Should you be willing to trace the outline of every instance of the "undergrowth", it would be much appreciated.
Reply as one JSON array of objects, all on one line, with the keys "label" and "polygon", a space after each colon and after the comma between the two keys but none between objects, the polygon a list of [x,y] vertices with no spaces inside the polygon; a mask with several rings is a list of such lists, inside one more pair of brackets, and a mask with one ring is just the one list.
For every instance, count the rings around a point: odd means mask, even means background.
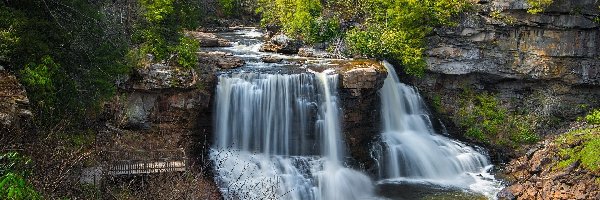
[{"label": "undergrowth", "polygon": [[462,95],[461,106],[458,113],[460,126],[466,130],[465,135],[469,138],[491,145],[516,147],[523,144],[531,144],[539,141],[539,136],[535,133],[533,128],[535,124],[535,117],[525,114],[521,114],[510,112],[505,108],[501,107],[500,102],[497,97],[488,93],[475,94],[473,91],[467,90]]}]

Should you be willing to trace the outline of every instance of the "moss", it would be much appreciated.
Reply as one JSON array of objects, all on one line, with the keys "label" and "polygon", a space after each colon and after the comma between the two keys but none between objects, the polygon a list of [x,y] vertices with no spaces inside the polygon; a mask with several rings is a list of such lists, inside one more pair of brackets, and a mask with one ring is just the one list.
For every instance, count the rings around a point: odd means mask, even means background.
[{"label": "moss", "polygon": [[582,167],[591,171],[599,172],[600,166],[600,128],[592,128],[590,129],[583,129],[569,132],[559,137],[553,142],[559,146],[559,154],[561,157],[561,161],[557,165],[558,170],[566,168],[572,164],[579,161]]}]

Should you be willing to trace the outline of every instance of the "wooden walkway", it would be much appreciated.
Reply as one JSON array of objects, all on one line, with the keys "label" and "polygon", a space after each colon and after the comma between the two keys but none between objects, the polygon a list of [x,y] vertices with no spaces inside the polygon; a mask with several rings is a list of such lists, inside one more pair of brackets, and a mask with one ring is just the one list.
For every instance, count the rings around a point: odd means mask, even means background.
[{"label": "wooden walkway", "polygon": [[106,162],[104,170],[104,174],[109,176],[130,175],[135,175],[159,173],[174,172],[183,172],[187,170],[187,159],[182,148],[177,150],[167,150],[145,151],[119,151],[105,152]]}]

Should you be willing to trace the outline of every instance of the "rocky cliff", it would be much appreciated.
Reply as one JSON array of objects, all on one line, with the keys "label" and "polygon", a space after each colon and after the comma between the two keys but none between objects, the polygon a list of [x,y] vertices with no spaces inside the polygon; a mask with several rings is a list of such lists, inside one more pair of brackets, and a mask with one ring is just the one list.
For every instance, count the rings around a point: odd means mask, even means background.
[{"label": "rocky cliff", "polygon": [[[464,99],[463,93],[469,89],[476,93],[489,92],[499,99],[502,106],[511,111],[535,116],[537,120],[535,129],[542,133],[565,125],[591,108],[600,106],[600,62],[598,48],[600,44],[600,25],[593,20],[599,15],[599,2],[595,0],[569,1],[557,0],[543,12],[538,14],[527,14],[528,5],[525,0],[498,0],[488,1],[478,0],[473,11],[463,15],[456,26],[436,29],[434,35],[429,38],[427,54],[428,71],[424,77],[409,80],[421,90],[432,105],[439,105],[441,114],[447,121],[450,128],[459,127],[459,119],[460,101]],[[455,130],[450,132],[460,133],[465,130]]]}]

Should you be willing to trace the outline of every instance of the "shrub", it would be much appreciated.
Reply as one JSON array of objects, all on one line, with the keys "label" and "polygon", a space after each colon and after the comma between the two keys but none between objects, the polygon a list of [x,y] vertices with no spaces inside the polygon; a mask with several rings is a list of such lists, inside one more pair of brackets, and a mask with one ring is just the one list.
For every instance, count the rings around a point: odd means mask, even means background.
[{"label": "shrub", "polygon": [[527,4],[528,3],[530,7],[528,8],[527,12],[531,14],[537,14],[544,11],[544,9],[545,9],[553,3],[553,0],[527,0]]},{"label": "shrub", "polygon": [[185,68],[191,68],[197,64],[198,58],[196,53],[199,47],[200,47],[200,43],[196,40],[192,38],[186,37],[185,36],[180,38],[180,43],[176,46],[174,48],[174,52],[176,52],[177,56],[177,63],[181,66]]},{"label": "shrub", "polygon": [[471,91],[467,90],[463,95],[458,119],[460,126],[466,129],[465,136],[487,144],[498,145],[506,145],[517,146],[521,144],[528,144],[536,142],[540,139],[532,128],[535,123],[535,119],[531,116],[515,114],[510,112],[506,109],[501,107],[498,99],[493,95],[486,93],[476,95]]},{"label": "shrub", "polygon": [[587,115],[586,114],[585,119],[588,123],[593,124],[600,124],[600,109],[595,109],[597,110],[594,110]]},{"label": "shrub", "polygon": [[593,171],[598,171],[600,167],[600,144],[600,128],[594,128],[592,129],[585,129],[572,131],[559,137],[554,142],[560,147],[559,155],[563,158],[557,165],[558,168],[565,168],[569,166],[573,163],[579,161],[585,169]]},{"label": "shrub", "polygon": [[30,164],[31,160],[22,156],[15,152],[10,152],[6,153],[0,154],[0,199],[30,199],[34,200],[37,199],[41,199],[37,191],[27,182],[26,178],[29,174],[28,168]]}]

